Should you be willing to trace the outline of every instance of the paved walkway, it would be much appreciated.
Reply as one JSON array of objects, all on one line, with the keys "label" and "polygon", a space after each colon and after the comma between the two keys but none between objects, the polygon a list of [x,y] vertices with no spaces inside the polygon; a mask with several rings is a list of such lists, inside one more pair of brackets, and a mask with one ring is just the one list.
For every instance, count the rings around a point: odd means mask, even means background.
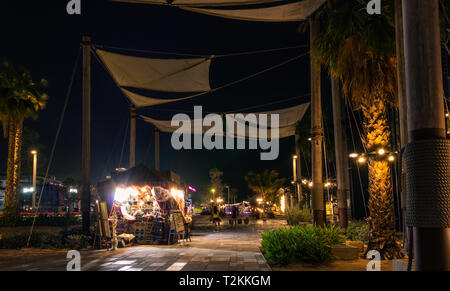
[{"label": "paved walkway", "polygon": [[[81,251],[81,264],[82,270],[93,271],[97,270],[104,271],[187,271],[267,271],[271,270],[260,251],[260,232],[274,228],[283,227],[284,222],[279,220],[269,220],[264,222],[260,220],[252,221],[250,225],[240,225],[234,229],[226,229],[218,233],[207,230],[194,231],[191,242],[186,243],[186,245],[158,246],[138,246],[111,251],[101,250]],[[53,257],[42,257],[33,261],[16,265],[12,261],[7,270],[65,270],[68,259],[63,256],[57,258]]]}]

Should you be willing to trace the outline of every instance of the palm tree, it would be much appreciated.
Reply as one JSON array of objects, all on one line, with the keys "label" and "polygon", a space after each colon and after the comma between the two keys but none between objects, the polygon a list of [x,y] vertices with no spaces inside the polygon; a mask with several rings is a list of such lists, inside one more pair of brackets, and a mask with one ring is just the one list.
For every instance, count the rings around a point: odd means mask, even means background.
[{"label": "palm tree", "polygon": [[48,97],[41,89],[47,85],[46,80],[42,79],[38,84],[32,80],[30,72],[24,69],[17,69],[9,62],[5,61],[2,65],[0,73],[0,118],[3,128],[4,137],[8,139],[8,148],[7,177],[5,195],[5,214],[14,217],[18,215],[20,197],[19,189],[21,161],[21,151],[23,135],[23,124],[25,119],[30,118],[36,119],[38,111],[44,108]]},{"label": "palm tree", "polygon": [[248,184],[248,186],[253,192],[257,194],[262,195],[264,202],[269,202],[271,205],[279,203],[279,190],[285,183],[287,179],[279,178],[279,173],[274,170],[270,171],[266,169],[264,172],[260,173],[249,172],[245,179]]},{"label": "palm tree", "polygon": [[[389,106],[396,106],[397,84],[395,46],[395,31],[393,13],[393,1],[383,1],[383,13],[379,15],[368,15],[365,9],[368,1],[356,0],[329,0],[327,4],[312,17],[319,17],[323,26],[321,34],[312,46],[312,57],[327,68],[331,76],[341,81],[346,102],[355,110],[361,110],[363,117],[363,142],[367,152],[372,153],[381,148],[389,150],[391,133],[389,128],[387,111]],[[396,237],[394,203],[389,162],[385,158],[381,158],[371,155],[368,160],[369,184],[368,188],[369,196],[369,209],[370,237],[368,250],[379,250],[383,258],[390,259],[400,257],[400,247]]]}]

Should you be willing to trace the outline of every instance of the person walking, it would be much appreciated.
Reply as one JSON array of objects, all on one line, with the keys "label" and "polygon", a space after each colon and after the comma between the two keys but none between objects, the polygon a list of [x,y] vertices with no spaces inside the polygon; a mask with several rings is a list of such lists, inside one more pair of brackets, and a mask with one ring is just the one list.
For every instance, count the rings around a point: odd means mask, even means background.
[{"label": "person walking", "polygon": [[237,222],[238,210],[236,206],[234,204],[232,207],[232,217],[231,215],[232,221],[232,225],[233,227],[237,227]]},{"label": "person walking", "polygon": [[212,215],[212,219],[214,226],[214,232],[219,232],[220,230],[220,224],[221,222],[220,213],[219,209],[217,205],[214,205],[213,208]]}]

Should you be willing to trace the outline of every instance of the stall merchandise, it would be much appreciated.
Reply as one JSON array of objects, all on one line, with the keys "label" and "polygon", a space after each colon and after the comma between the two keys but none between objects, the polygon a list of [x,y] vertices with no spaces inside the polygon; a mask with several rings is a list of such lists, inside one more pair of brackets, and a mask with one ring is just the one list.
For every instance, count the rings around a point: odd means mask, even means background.
[{"label": "stall merchandise", "polygon": [[180,218],[183,222],[190,222],[192,213],[190,205],[186,203],[184,191],[174,188],[169,190],[160,186],[130,186],[120,185],[115,188],[114,202],[112,211],[118,218],[116,225],[116,230],[117,234],[131,234],[135,236],[135,242],[138,244],[146,245],[171,244],[178,240],[169,236],[171,225],[170,216],[173,211],[180,213]]}]

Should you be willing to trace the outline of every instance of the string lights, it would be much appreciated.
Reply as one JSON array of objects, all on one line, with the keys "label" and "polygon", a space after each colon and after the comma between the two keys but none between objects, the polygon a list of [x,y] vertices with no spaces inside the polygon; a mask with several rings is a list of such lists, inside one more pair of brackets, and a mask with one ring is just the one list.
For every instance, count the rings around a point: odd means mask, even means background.
[{"label": "string lights", "polygon": [[373,160],[376,160],[381,161],[386,160],[389,162],[393,162],[396,160],[396,156],[399,152],[394,152],[387,150],[384,148],[378,148],[377,150],[372,152],[359,154],[360,153],[353,153],[349,154],[349,157],[355,160],[357,163],[362,164],[366,163],[369,158]]},{"label": "string lights", "polygon": [[[311,180],[306,179],[302,179],[301,182],[304,186],[310,188],[310,190],[313,186],[313,181]],[[337,186],[337,184],[333,182],[327,181],[324,182],[324,187],[327,188],[333,188]],[[295,184],[295,181],[290,182],[293,184]]]}]

